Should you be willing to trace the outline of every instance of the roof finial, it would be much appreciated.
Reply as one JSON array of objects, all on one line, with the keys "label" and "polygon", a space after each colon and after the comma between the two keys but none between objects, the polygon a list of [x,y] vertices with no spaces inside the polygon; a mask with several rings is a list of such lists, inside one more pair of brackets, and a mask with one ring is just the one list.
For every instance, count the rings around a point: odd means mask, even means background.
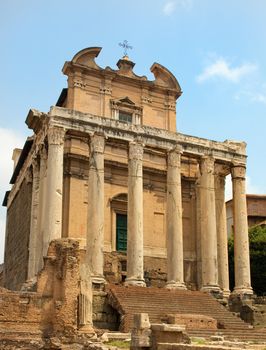
[{"label": "roof finial", "polygon": [[127,54],[128,49],[133,49],[133,47],[129,45],[128,41],[126,40],[124,40],[123,43],[119,43],[119,47],[120,46],[124,48],[124,57],[128,57]]}]

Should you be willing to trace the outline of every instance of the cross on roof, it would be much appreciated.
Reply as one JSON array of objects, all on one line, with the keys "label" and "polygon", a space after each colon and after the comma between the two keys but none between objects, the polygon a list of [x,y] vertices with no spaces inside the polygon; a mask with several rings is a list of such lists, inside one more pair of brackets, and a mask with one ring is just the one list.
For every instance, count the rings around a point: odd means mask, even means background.
[{"label": "cross on roof", "polygon": [[133,49],[133,47],[129,45],[128,41],[126,40],[124,40],[123,43],[119,43],[119,47],[120,46],[124,48],[124,56],[127,56],[127,53],[128,49]]}]

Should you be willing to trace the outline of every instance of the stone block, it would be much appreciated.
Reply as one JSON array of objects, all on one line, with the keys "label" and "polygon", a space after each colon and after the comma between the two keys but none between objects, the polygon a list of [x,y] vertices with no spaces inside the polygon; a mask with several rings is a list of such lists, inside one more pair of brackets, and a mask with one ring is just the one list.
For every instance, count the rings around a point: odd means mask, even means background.
[{"label": "stone block", "polygon": [[138,329],[142,330],[140,329],[150,328],[150,325],[149,318],[148,314],[144,313],[139,313],[141,314],[135,314],[134,317],[134,328]]}]

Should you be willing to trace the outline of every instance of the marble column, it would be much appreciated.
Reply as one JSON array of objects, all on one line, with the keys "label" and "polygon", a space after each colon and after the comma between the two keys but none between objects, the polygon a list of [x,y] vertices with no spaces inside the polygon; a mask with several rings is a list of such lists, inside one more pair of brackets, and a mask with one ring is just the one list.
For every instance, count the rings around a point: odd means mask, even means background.
[{"label": "marble column", "polygon": [[136,142],[131,142],[129,146],[128,175],[128,219],[127,242],[127,277],[124,285],[130,285],[145,286],[143,275],[143,169],[142,165],[143,155],[143,144]]},{"label": "marble column", "polygon": [[182,200],[181,177],[181,155],[182,153],[180,145],[168,153],[167,183],[167,192],[166,215],[167,241],[166,240],[167,248],[167,281],[166,288],[186,289],[184,282],[183,250],[183,235],[182,212]]},{"label": "marble column", "polygon": [[63,128],[55,127],[51,127],[48,131],[48,149],[47,172],[46,201],[45,221],[44,242],[44,253],[46,256],[49,243],[54,239],[61,238],[62,224],[62,204],[63,182],[63,164],[64,144],[64,140],[65,132]]},{"label": "marble column", "polygon": [[46,256],[47,252],[47,244],[45,249],[44,249],[46,226],[46,221],[45,223],[46,215],[46,200],[47,192],[46,194],[47,182],[47,161],[48,157],[47,150],[44,143],[40,148],[39,155],[40,153],[40,177],[39,200],[39,210],[38,217],[39,215],[38,224],[38,237],[37,241],[39,254],[38,255],[38,259],[36,260],[37,268],[36,266],[37,272],[41,270],[43,266],[43,256]]},{"label": "marble column", "polygon": [[234,253],[235,275],[235,285],[233,293],[242,295],[245,294],[253,294],[251,285],[250,270],[249,241],[248,233],[247,210],[246,199],[245,182],[245,178],[246,170],[245,165],[240,164],[236,164],[231,169],[233,189],[233,208],[234,230]]},{"label": "marble column", "polygon": [[104,244],[104,173],[104,152],[105,140],[104,135],[99,134],[95,134],[91,137],[90,144],[90,157],[89,166],[88,189],[88,213],[86,253],[86,259],[91,272],[92,283],[100,284],[105,282],[103,271],[104,271],[104,256],[103,252]]},{"label": "marble column", "polygon": [[31,221],[30,228],[29,245],[28,274],[27,279],[31,279],[35,276],[38,271],[36,270],[37,250],[37,238],[38,222],[39,200],[39,178],[40,174],[39,163],[38,159],[36,157],[32,159],[32,192],[31,215]]},{"label": "marble column", "polygon": [[229,285],[229,279],[228,256],[228,244],[227,229],[226,218],[225,195],[225,175],[216,174],[215,177],[215,190],[216,212],[217,238],[218,267],[218,284],[222,290],[224,298],[228,298],[230,294]]},{"label": "marble column", "polygon": [[201,247],[202,269],[202,290],[214,293],[220,293],[220,289],[218,285],[218,276],[217,253],[217,241],[216,220],[215,203],[214,180],[214,160],[212,157],[204,156],[201,160],[201,169],[200,188],[201,192],[200,196],[201,214]]}]

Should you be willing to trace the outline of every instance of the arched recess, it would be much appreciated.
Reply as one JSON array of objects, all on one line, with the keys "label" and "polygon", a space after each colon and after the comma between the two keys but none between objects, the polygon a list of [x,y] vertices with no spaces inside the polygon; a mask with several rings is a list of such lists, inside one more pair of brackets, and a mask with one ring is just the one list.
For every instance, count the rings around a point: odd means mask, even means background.
[{"label": "arched recess", "polygon": [[121,193],[116,195],[110,200],[111,213],[111,217],[112,223],[111,221],[112,233],[112,251],[126,251],[127,224],[127,193]]}]

